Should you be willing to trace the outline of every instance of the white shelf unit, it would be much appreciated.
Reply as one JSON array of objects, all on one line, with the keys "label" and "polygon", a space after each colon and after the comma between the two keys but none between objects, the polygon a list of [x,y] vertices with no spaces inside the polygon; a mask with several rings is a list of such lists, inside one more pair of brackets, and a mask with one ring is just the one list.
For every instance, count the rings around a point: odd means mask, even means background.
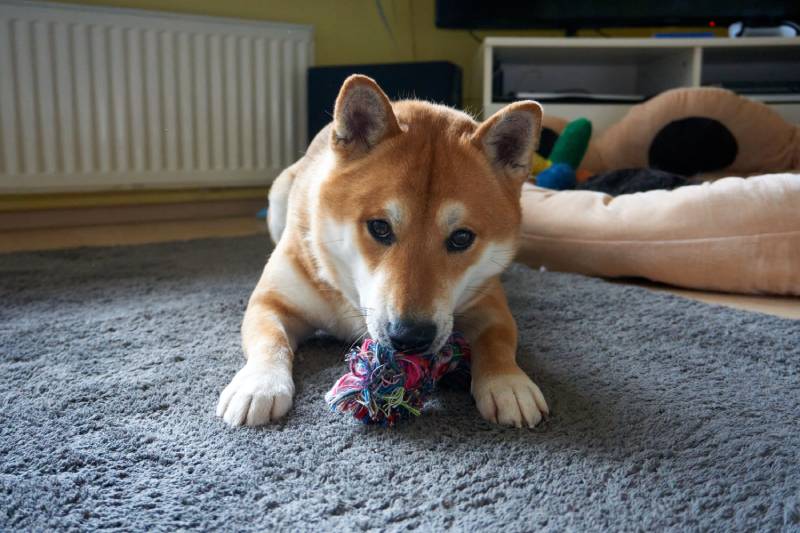
[{"label": "white shelf unit", "polygon": [[[487,37],[479,50],[476,80],[481,89],[484,116],[490,115],[514,99],[512,94],[516,92],[553,92],[576,91],[599,94],[634,94],[649,97],[671,88],[708,86],[736,83],[784,83],[800,85],[800,38],[711,38],[695,39],[673,38],[539,38]],[[633,104],[616,102],[543,102],[545,113],[570,119],[585,117],[592,121],[596,131],[601,131],[621,118]],[[791,122],[800,123],[800,92],[757,98],[769,105]]]}]

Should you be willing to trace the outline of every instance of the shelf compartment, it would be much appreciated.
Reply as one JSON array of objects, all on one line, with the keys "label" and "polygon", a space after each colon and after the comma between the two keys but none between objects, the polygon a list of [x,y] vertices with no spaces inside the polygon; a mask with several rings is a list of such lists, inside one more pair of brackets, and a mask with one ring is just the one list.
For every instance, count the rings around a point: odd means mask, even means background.
[{"label": "shelf compartment", "polygon": [[492,59],[494,77],[492,100],[497,101],[510,101],[517,92],[585,92],[591,94],[610,94],[651,96],[671,88],[696,84],[695,51],[694,47],[676,48],[627,49],[615,47],[605,48],[600,46],[586,49],[562,48],[510,48],[494,47]]}]

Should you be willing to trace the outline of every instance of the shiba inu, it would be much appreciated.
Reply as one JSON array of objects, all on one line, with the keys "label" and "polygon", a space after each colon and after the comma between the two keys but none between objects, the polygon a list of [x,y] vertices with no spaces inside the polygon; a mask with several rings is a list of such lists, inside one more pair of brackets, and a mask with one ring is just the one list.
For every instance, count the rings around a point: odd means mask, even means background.
[{"label": "shiba inu", "polygon": [[520,427],[536,425],[549,410],[541,391],[516,364],[517,330],[498,277],[515,255],[521,216],[520,195],[540,133],[542,110],[535,101],[514,102],[481,123],[454,109],[419,101],[391,101],[372,79],[355,74],[345,81],[336,100],[333,121],[315,137],[304,156],[278,176],[269,193],[269,229],[276,246],[250,299],[242,325],[243,347],[247,362],[221,394],[216,413],[232,426],[266,424],[288,414],[295,390],[292,375],[293,356],[300,342],[318,328],[352,342],[366,335],[400,350],[438,350],[455,328],[468,338],[473,351],[471,391],[481,415],[492,422]]}]

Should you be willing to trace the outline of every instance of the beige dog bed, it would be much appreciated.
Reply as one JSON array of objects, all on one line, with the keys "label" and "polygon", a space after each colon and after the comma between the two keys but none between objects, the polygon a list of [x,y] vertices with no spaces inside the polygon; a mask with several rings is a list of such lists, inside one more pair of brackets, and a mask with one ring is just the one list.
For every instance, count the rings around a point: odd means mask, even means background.
[{"label": "beige dog bed", "polygon": [[[706,88],[671,90],[632,108],[622,120],[592,139],[581,167],[598,173],[630,168],[654,168],[684,176],[725,177],[713,183],[616,196],[587,191],[555,191],[526,185],[523,194],[523,242],[518,258],[532,266],[609,277],[640,277],[684,287],[732,292],[800,295],[800,173],[794,169],[800,169],[800,126],[788,123],[771,108],[722,89]],[[541,146],[551,145],[564,128],[565,120],[546,115]],[[763,175],[746,179],[726,176],[746,176],[754,173]]]},{"label": "beige dog bed", "polygon": [[522,195],[523,215],[522,245],[517,259],[531,266],[605,277],[640,277],[684,287],[732,292],[800,295],[800,174],[785,173],[745,178],[731,177],[668,191],[659,190],[613,197],[602,193],[587,191],[554,191],[525,184]]}]

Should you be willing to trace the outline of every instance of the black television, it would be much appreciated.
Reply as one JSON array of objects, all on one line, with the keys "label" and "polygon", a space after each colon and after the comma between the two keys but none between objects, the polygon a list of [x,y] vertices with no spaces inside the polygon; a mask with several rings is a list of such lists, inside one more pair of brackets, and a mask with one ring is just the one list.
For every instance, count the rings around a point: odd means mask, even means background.
[{"label": "black television", "polygon": [[777,25],[785,21],[797,21],[800,17],[800,0],[579,0],[436,0],[436,25],[441,28],[456,29],[541,29],[545,28],[562,29],[572,32],[582,28],[632,27],[655,26],[685,26],[694,27],[725,26],[740,20],[751,25]]}]

